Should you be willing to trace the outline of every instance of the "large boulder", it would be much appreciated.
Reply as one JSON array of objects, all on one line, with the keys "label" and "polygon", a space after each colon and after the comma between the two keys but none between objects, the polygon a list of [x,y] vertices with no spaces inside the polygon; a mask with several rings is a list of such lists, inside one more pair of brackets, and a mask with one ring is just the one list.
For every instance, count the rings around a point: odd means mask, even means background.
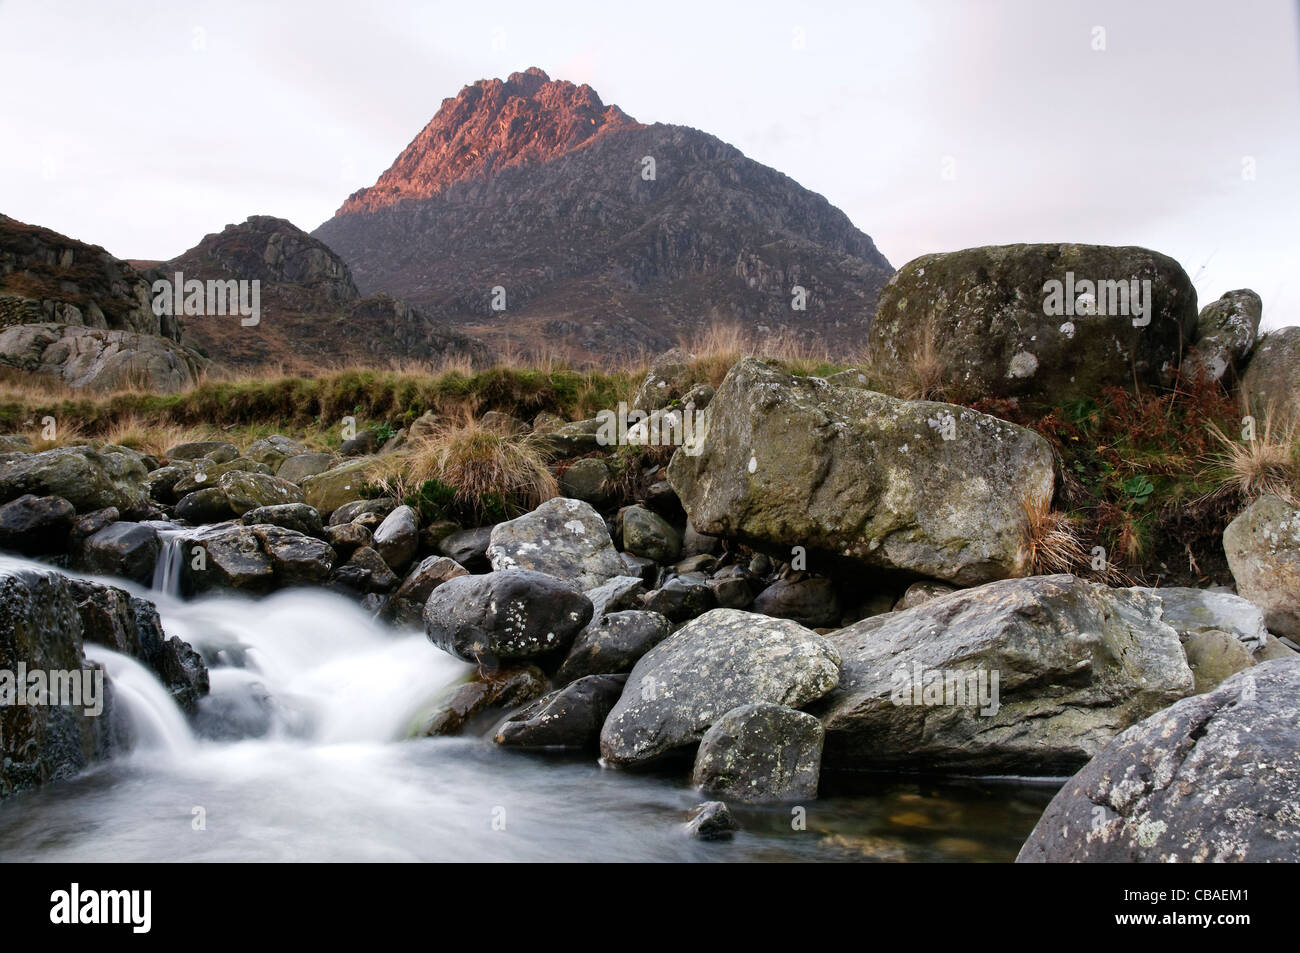
[{"label": "large boulder", "polygon": [[58,553],[66,549],[76,516],[75,506],[59,496],[37,496],[26,494],[0,506],[0,548],[34,555]]},{"label": "large boulder", "polygon": [[668,469],[669,479],[698,531],[788,553],[793,544],[854,565],[899,570],[966,585],[1030,572],[1029,557],[1024,545],[1025,499],[1051,499],[1053,483],[1052,451],[1044,439],[1031,431],[969,409],[938,403],[900,400],[860,389],[833,387],[815,378],[799,378],[750,358],[732,367],[710,405],[701,453],[676,452]]},{"label": "large boulder", "polygon": [[[182,561],[181,586],[185,594],[197,594],[213,590],[232,590],[248,592],[265,592],[273,588],[275,580],[274,564],[264,548],[256,527],[225,524],[218,524],[195,532],[186,538],[186,550],[192,557]],[[201,547],[203,553],[194,553],[194,547]]]},{"label": "large boulder", "polygon": [[[1025,398],[1059,404],[1100,395],[1104,386],[1160,382],[1178,367],[1185,345],[1192,340],[1198,319],[1195,289],[1181,266],[1171,258],[1143,248],[1068,244],[1023,244],[983,247],[923,256],[903,266],[882,289],[869,333],[868,354],[876,371],[888,377],[906,377],[910,365],[930,351],[941,372],[941,385],[951,399]],[[1135,300],[1146,310],[1138,315]]]},{"label": "large boulder", "polygon": [[58,496],[73,504],[80,513],[113,506],[126,516],[147,513],[151,508],[144,486],[148,470],[137,455],[79,445],[52,449],[33,454],[13,453],[0,455],[0,502],[7,502],[27,494],[39,496]]},{"label": "large boulder", "polygon": [[1020,851],[1019,862],[1300,862],[1300,751],[1294,734],[1300,721],[1300,659],[1269,661],[1232,677],[1210,693],[1183,700],[1123,732],[1057,793]]},{"label": "large boulder", "polygon": [[690,366],[691,356],[680,348],[673,348],[657,356],[653,361],[647,375],[639,386],[630,409],[648,412],[666,407],[672,402],[681,398],[688,392],[692,384]]},{"label": "large boulder", "polygon": [[241,515],[255,508],[303,502],[302,494],[297,485],[270,475],[232,469],[222,474],[217,485],[225,493],[232,510]]},{"label": "large boulder", "polygon": [[547,574],[530,570],[510,569],[477,576],[458,576],[447,580],[431,592],[423,612],[427,637],[442,649],[462,659],[492,665],[503,661],[530,660],[566,650],[591,617],[592,602],[572,585]]},{"label": "large boulder", "polygon": [[1270,331],[1256,344],[1241,382],[1241,390],[1248,398],[1253,412],[1258,415],[1269,415],[1277,418],[1277,422],[1300,417],[1300,327],[1293,326]]},{"label": "large boulder", "polygon": [[1211,380],[1235,380],[1256,342],[1262,315],[1262,302],[1258,294],[1247,289],[1228,292],[1202,309],[1198,321],[1195,340],[1195,365],[1201,374]]},{"label": "large boulder", "polygon": [[744,801],[789,801],[816,798],[819,780],[824,731],[817,717],[771,702],[742,705],[726,713],[704,733],[697,753],[691,782],[706,793]]},{"label": "large boulder", "polygon": [[1159,599],[1163,607],[1162,621],[1174,628],[1184,642],[1205,632],[1223,632],[1241,642],[1250,652],[1258,651],[1267,641],[1268,633],[1262,611],[1253,603],[1246,599],[1226,591],[1200,589],[1188,587],[1160,587],[1139,589]]},{"label": "large boulder", "polygon": [[1267,628],[1275,634],[1300,639],[1300,510],[1275,496],[1267,495],[1253,501],[1223,532],[1223,546],[1239,594],[1262,609]]},{"label": "large boulder", "polygon": [[830,636],[843,661],[843,676],[837,689],[816,709],[827,731],[824,760],[832,768],[1030,775],[1070,774],[1101,750],[1121,730],[1193,692],[1193,679],[1175,630],[1161,621],[1161,602],[1137,590],[1113,590],[1066,574],[996,582],[943,596],[909,610],[870,617]]},{"label": "large boulder", "polygon": [[338,463],[338,459],[334,454],[319,452],[306,452],[287,457],[279,464],[274,474],[282,479],[295,483],[300,484],[308,477],[317,475],[325,472]]},{"label": "large boulder", "polygon": [[600,743],[601,756],[612,765],[634,765],[649,762],[699,741],[711,725],[730,710],[751,702],[768,702],[799,708],[829,693],[840,680],[840,659],[834,647],[824,638],[795,623],[736,610],[718,609],[699,617],[650,650],[633,668],[622,696],[603,726]]},{"label": "large boulder", "polygon": [[121,577],[147,586],[151,580],[161,547],[158,531],[152,526],[133,522],[114,522],[91,535],[82,542],[76,563],[78,568],[88,573]]},{"label": "large boulder", "polygon": [[244,512],[239,520],[246,525],[265,524],[280,526],[310,536],[321,537],[325,533],[320,514],[313,508],[303,503],[296,502],[261,506]]},{"label": "large boulder", "polygon": [[532,570],[575,582],[583,589],[593,588],[624,574],[624,565],[613,545],[607,526],[598,512],[586,502],[564,498],[555,498],[545,502],[528,514],[496,525],[491,532],[487,555],[494,570],[521,569]]},{"label": "large boulder", "polygon": [[49,376],[74,389],[117,389],[134,387],[157,391],[180,391],[195,384],[206,361],[195,351],[167,338],[121,330],[108,330],[68,324],[43,323],[0,327],[0,365]]}]

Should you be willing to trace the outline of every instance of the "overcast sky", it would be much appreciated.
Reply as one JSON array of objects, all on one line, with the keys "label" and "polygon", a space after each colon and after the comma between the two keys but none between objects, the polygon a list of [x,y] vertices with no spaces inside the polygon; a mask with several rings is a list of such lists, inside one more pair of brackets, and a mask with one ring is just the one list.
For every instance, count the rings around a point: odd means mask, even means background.
[{"label": "overcast sky", "polygon": [[642,122],[675,122],[708,131],[829,198],[898,266],[923,253],[994,243],[1068,241],[1144,245],[1177,258],[1195,281],[1202,305],[1230,288],[1252,287],[1264,298],[1266,327],[1300,324],[1300,20],[1293,0],[1064,0],[987,0],[849,3],[609,3],[240,2],[0,0],[0,211],[134,258],[170,258],[227,224],[258,213],[282,216],[309,231],[329,217],[351,191],[373,183],[448,97],[475,80],[539,65],[553,77],[583,82]]}]

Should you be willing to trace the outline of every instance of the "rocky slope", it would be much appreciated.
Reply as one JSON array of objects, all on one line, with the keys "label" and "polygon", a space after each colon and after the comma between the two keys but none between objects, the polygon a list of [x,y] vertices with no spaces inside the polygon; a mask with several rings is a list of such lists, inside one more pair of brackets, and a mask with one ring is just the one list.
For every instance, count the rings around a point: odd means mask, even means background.
[{"label": "rocky slope", "polygon": [[237,316],[192,317],[187,324],[188,339],[219,363],[248,366],[276,364],[291,372],[312,372],[327,366],[354,363],[380,363],[389,359],[431,359],[462,354],[481,360],[487,355],[480,342],[452,330],[418,310],[384,294],[361,296],[345,263],[326,246],[283,219],[257,215],[205,237],[199,244],[149,273],[166,279],[181,271],[187,280],[260,280],[261,311],[257,325],[244,326]]},{"label": "rocky slope", "polygon": [[[797,335],[812,343],[859,342],[870,322],[878,292],[893,270],[874,244],[828,201],[708,134],[684,126],[636,123],[615,106],[605,106],[591,88],[549,79],[538,69],[505,80],[480,81],[444,103],[435,117],[372,188],[358,191],[315,234],[348,261],[362,291],[387,290],[485,339],[569,350],[577,359],[670,346],[681,332],[718,318]],[[806,311],[791,307],[796,284],[807,289]],[[493,310],[493,288],[505,288],[505,312]]]},{"label": "rocky slope", "polygon": [[0,365],[47,376],[73,387],[107,388],[138,385],[153,389],[178,389],[194,382],[203,363],[199,355],[180,345],[182,326],[176,318],[154,314],[149,280],[131,265],[112,256],[101,247],[84,243],[52,231],[0,215]]}]

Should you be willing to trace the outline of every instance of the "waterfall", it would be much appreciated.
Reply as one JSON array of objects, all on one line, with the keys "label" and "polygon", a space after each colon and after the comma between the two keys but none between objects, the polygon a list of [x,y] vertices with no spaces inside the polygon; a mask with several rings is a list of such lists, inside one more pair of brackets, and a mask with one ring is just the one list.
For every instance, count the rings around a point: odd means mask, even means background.
[{"label": "waterfall", "polygon": [[179,596],[181,572],[184,555],[185,534],[172,528],[166,529],[160,528],[159,533],[162,545],[154,570],[151,589],[172,596]]},{"label": "waterfall", "polygon": [[196,744],[185,717],[156,676],[134,659],[98,645],[87,642],[84,648],[86,657],[102,665],[111,684],[112,702],[115,717],[125,717],[132,731],[135,750],[148,752],[153,758],[162,753],[175,756],[191,752]]}]

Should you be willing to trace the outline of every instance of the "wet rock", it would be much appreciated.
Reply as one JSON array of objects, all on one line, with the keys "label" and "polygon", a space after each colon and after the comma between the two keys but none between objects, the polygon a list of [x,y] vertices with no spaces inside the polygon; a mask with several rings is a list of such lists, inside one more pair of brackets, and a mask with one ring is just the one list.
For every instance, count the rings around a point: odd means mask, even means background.
[{"label": "wet rock", "polygon": [[1300,862],[1300,829],[1295,816],[1300,797],[1300,750],[1295,743],[1295,726],[1300,723],[1300,660],[1270,661],[1235,675],[1210,693],[1181,700],[1120,734],[1063,787],[1053,799],[1019,853],[1018,862]]},{"label": "wet rock", "polygon": [[703,736],[696,756],[692,783],[704,792],[743,801],[790,801],[816,798],[817,793],[824,732],[817,717],[771,702],[742,705],[724,714]]},{"label": "wet rock", "polygon": [[370,531],[357,523],[343,523],[326,527],[324,534],[326,540],[335,550],[340,558],[346,559],[359,548],[371,546],[373,537]]},{"label": "wet rock", "polygon": [[495,718],[497,712],[529,702],[541,696],[547,689],[545,674],[533,666],[479,674],[455,689],[447,701],[437,706],[426,724],[423,734],[427,736],[443,736],[460,734],[472,729],[490,716]]},{"label": "wet rock", "polygon": [[868,391],[832,387],[814,378],[798,378],[749,357],[732,367],[710,406],[707,435],[699,455],[674,454],[667,472],[697,530],[760,546],[788,548],[793,539],[813,555],[848,566],[900,570],[962,585],[1025,574],[1030,568],[1024,537],[1024,497],[1050,498],[1053,486],[1052,451],[1038,434],[966,408],[918,401],[901,401]]},{"label": "wet rock", "polygon": [[464,660],[490,664],[538,658],[567,649],[578,632],[591,620],[592,602],[571,584],[540,572],[518,569],[498,571],[479,576],[459,576],[442,583],[429,597],[423,613],[427,637],[442,649]]},{"label": "wet rock", "polygon": [[152,526],[131,522],[114,522],[88,538],[82,543],[77,563],[80,570],[91,574],[117,576],[145,585],[150,583],[161,547],[157,531]]},{"label": "wet rock", "polygon": [[909,610],[872,617],[837,632],[831,639],[843,661],[843,676],[836,690],[815,708],[827,732],[823,762],[830,768],[857,770],[908,770],[988,774],[1055,775],[1072,773],[1109,743],[1119,731],[1192,692],[1194,683],[1176,632],[1162,621],[1160,601],[1144,593],[1092,584],[1066,574],[996,582],[955,593]]},{"label": "wet rock", "polygon": [[374,547],[394,571],[402,571],[415,556],[419,543],[419,531],[418,518],[414,508],[403,505],[395,508],[384,519],[374,533],[373,540]]},{"label": "wet rock", "polygon": [[102,529],[120,519],[120,512],[114,507],[108,507],[103,509],[93,511],[77,518],[72,525],[71,534],[73,548],[79,549],[82,542]]},{"label": "wet rock", "polygon": [[265,592],[273,587],[275,574],[271,559],[263,549],[261,539],[252,527],[220,524],[197,532],[188,539],[187,550],[197,545],[203,548],[202,558],[192,558],[181,561],[182,592],[197,594],[212,590],[225,589],[248,592]]},{"label": "wet rock", "polygon": [[69,501],[57,496],[37,496],[26,494],[0,506],[0,549],[35,555],[58,553],[67,550],[69,538],[76,516],[76,509]]},{"label": "wet rock", "polygon": [[771,616],[791,619],[808,628],[837,627],[842,614],[841,605],[831,580],[823,577],[806,576],[802,578],[780,579],[762,591],[754,600],[754,611]]},{"label": "wet rock", "polygon": [[270,524],[261,524],[252,527],[271,561],[278,586],[312,585],[325,583],[335,563],[335,553],[327,543],[292,529]]},{"label": "wet rock", "polygon": [[692,810],[685,826],[686,832],[689,836],[705,841],[724,840],[730,839],[740,828],[726,804],[720,801],[711,801],[703,803]]},{"label": "wet rock", "polygon": [[630,672],[639,659],[670,635],[672,626],[668,619],[659,613],[640,610],[625,610],[608,613],[586,626],[576,637],[568,655],[555,675],[557,684],[565,684],[588,675],[623,673]]},{"label": "wet rock", "polygon": [[650,650],[633,668],[624,692],[601,731],[601,756],[612,765],[642,764],[699,741],[710,726],[729,710],[751,702],[771,702],[799,708],[823,696],[838,684],[840,659],[830,642],[793,622],[720,608],[699,617]]},{"label": "wet rock", "polygon": [[494,570],[523,569],[546,573],[561,579],[572,580],[582,589],[594,588],[623,573],[623,566],[603,520],[589,504],[576,500],[556,498],[543,503],[532,512],[492,527],[487,554]]},{"label": "wet rock", "polygon": [[1276,496],[1263,496],[1256,500],[1224,530],[1223,544],[1238,593],[1262,609],[1268,630],[1279,635],[1300,639],[1300,511]]},{"label": "wet rock", "polygon": [[335,571],[333,582],[359,593],[388,592],[398,585],[399,580],[381,556],[372,547],[365,546],[355,549],[346,562]]},{"label": "wet rock", "polygon": [[581,678],[562,688],[544,696],[508,718],[498,729],[494,739],[497,744],[510,747],[584,749],[597,747],[602,724],[621,693],[626,679],[624,675],[592,675]]},{"label": "wet rock", "polygon": [[278,526],[306,535],[316,537],[323,537],[324,529],[320,515],[315,509],[303,503],[298,502],[257,507],[244,513],[240,521],[245,525],[266,524]]},{"label": "wet rock", "polygon": [[182,497],[176,505],[174,513],[176,518],[195,525],[217,523],[235,516],[226,495],[219,487],[211,486],[188,493]]}]

